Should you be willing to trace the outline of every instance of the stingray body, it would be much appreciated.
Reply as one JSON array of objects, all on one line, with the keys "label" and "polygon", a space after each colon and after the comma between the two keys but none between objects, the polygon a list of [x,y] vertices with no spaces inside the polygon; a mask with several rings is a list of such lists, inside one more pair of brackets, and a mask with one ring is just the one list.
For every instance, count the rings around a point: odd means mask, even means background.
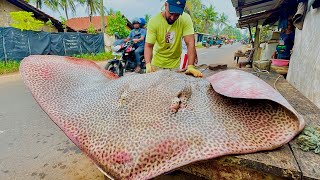
[{"label": "stingray body", "polygon": [[113,74],[99,68],[95,63],[73,58],[54,56],[29,56],[23,60],[20,71],[24,81],[38,103],[50,117],[79,148],[89,156],[104,173],[116,179],[148,179],[182,166],[193,162],[217,157],[230,154],[240,154],[274,149],[288,142],[304,128],[304,121],[282,96],[261,80],[248,73],[234,70],[221,72],[205,79],[194,78],[186,75],[168,71],[161,71],[149,74],[129,76],[117,79]]}]

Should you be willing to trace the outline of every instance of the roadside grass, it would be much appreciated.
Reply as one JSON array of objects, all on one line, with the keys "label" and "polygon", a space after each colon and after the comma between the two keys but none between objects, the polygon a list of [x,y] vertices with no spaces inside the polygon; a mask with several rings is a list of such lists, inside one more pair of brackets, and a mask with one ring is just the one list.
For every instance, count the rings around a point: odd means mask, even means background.
[{"label": "roadside grass", "polygon": [[112,52],[102,52],[104,53],[100,53],[94,54],[95,53],[87,54],[73,55],[73,57],[85,59],[95,61],[103,61],[108,60],[113,58]]},{"label": "roadside grass", "polygon": [[[20,61],[10,60],[6,61],[8,62],[2,61],[0,61],[0,75],[17,72],[19,71]],[[102,61],[109,60],[113,58],[112,52],[102,52],[104,53],[91,54],[87,54],[73,55],[73,57],[81,58],[83,59],[95,61]]]},{"label": "roadside grass", "polygon": [[20,62],[18,61],[10,60],[5,63],[4,61],[2,61],[0,63],[0,75],[16,72],[20,71],[19,70]]},{"label": "roadside grass", "polygon": [[205,47],[201,45],[203,44],[197,44],[196,47],[197,49],[201,48]]}]

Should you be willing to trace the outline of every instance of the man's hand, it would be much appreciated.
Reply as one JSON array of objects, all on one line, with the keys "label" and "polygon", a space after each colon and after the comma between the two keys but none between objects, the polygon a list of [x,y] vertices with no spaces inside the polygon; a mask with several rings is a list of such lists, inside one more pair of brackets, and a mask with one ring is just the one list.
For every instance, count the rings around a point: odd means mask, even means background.
[{"label": "man's hand", "polygon": [[147,63],[146,66],[146,73],[156,72],[155,71],[157,70],[153,67],[152,67],[151,63]]},{"label": "man's hand", "polygon": [[203,75],[199,70],[195,69],[194,65],[188,65],[188,70],[187,68],[186,74],[191,74],[195,77],[203,77]]},{"label": "man's hand", "polygon": [[139,41],[139,39],[133,39],[134,44],[135,43],[138,43]]},{"label": "man's hand", "polygon": [[125,43],[129,41],[130,39],[131,38],[128,38],[124,39],[124,41]]}]

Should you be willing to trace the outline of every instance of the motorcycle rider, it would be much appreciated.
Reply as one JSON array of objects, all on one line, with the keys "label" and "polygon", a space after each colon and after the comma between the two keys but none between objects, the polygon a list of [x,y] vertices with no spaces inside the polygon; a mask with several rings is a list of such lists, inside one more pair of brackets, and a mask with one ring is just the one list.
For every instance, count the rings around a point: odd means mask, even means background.
[{"label": "motorcycle rider", "polygon": [[145,24],[146,26],[146,20],[144,18],[140,18],[141,23],[140,26],[141,28],[146,29]]},{"label": "motorcycle rider", "polygon": [[135,44],[136,49],[135,52],[135,58],[137,65],[134,71],[138,74],[141,70],[141,62],[140,57],[144,52],[144,48],[146,33],[145,29],[141,28],[140,27],[141,22],[139,18],[134,18],[132,21],[134,28],[130,33],[128,37],[123,41],[126,42],[131,41],[132,39]]}]

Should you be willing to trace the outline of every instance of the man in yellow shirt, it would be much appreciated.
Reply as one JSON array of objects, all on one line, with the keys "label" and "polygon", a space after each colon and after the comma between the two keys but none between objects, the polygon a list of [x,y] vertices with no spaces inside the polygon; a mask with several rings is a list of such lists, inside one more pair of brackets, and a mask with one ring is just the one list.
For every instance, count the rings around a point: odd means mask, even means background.
[{"label": "man in yellow shirt", "polygon": [[187,74],[191,74],[196,77],[202,77],[202,73],[194,67],[195,57],[196,59],[196,53],[193,24],[191,18],[188,14],[183,12],[185,7],[186,0],[167,0],[165,4],[165,10],[162,12],[154,16],[149,20],[148,25],[145,48],[146,72],[148,73],[156,71],[158,69],[175,69],[179,68],[180,62],[180,58],[182,51],[182,43],[181,39],[183,38],[187,46],[188,61],[188,65]]}]

